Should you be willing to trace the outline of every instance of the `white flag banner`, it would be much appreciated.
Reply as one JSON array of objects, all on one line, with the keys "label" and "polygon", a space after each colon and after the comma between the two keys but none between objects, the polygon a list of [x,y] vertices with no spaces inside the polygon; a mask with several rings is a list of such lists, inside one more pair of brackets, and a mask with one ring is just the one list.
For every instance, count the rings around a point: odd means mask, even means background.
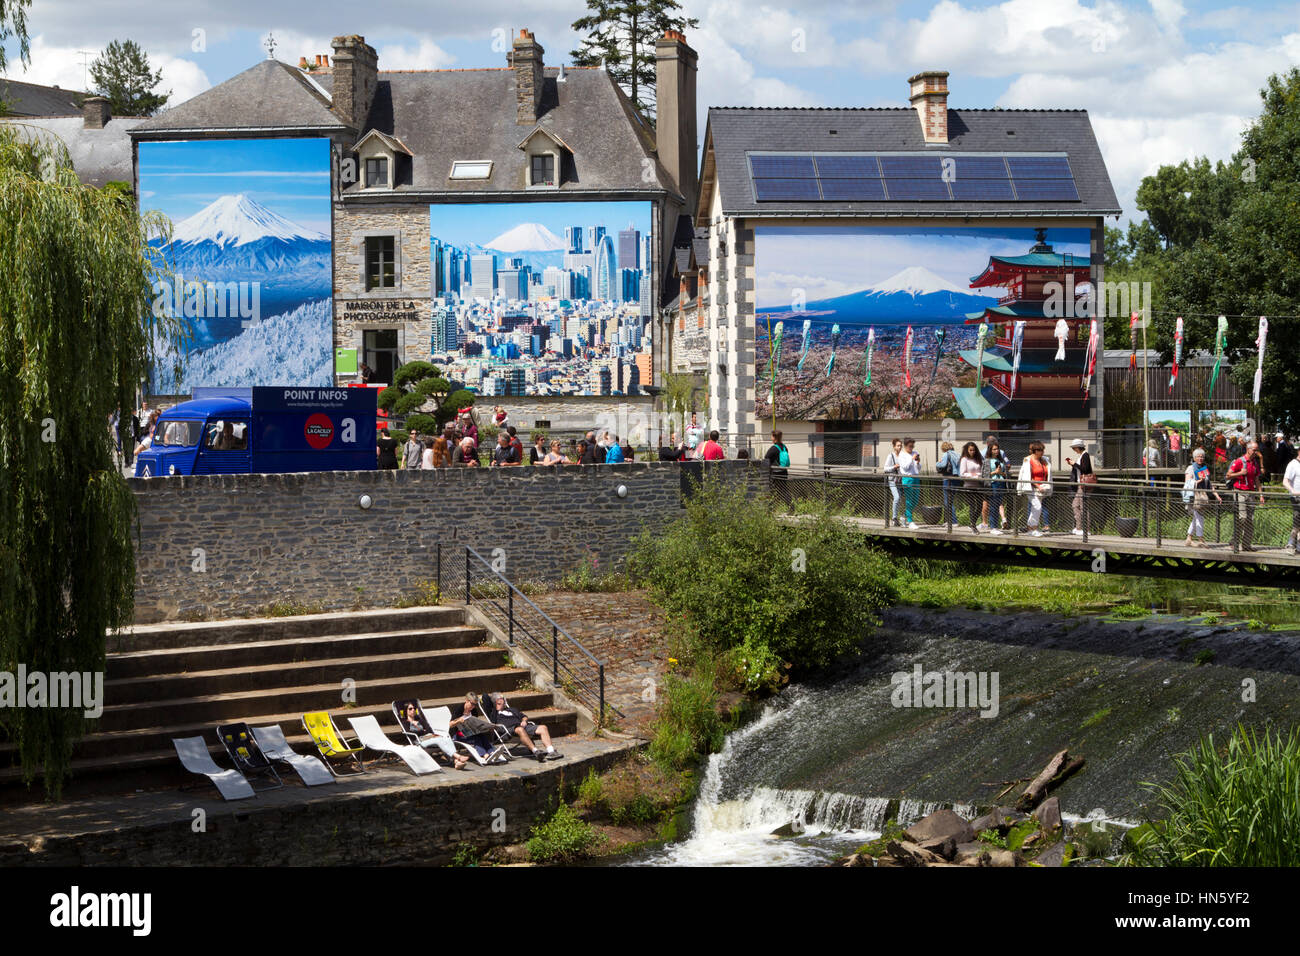
[{"label": "white flag banner", "polygon": [[1257,405],[1260,400],[1262,381],[1262,372],[1268,327],[1266,316],[1260,316],[1256,344],[1258,351],[1258,364],[1254,379],[1253,400]]},{"label": "white flag banner", "polygon": [[1068,322],[1062,318],[1057,321],[1054,331],[1054,336],[1058,343],[1058,347],[1055,357],[1055,361],[1064,361],[1066,357],[1066,344],[1070,330]]}]

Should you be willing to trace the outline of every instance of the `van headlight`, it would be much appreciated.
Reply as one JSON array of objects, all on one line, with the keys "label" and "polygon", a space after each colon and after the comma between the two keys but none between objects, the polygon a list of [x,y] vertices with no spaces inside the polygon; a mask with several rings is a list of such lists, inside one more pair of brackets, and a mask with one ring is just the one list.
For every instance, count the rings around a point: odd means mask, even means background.
[{"label": "van headlight", "polygon": [[176,475],[176,467],[174,464],[169,466],[168,475]]}]

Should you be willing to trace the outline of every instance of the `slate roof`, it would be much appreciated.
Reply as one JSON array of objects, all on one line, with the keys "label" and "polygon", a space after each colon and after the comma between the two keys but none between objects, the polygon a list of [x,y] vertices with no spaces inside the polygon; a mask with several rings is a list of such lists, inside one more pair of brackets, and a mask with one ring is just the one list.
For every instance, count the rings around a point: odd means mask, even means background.
[{"label": "slate roof", "polygon": [[79,113],[75,116],[49,117],[12,117],[0,121],[13,123],[29,135],[44,137],[55,137],[67,147],[75,172],[84,184],[98,188],[110,181],[134,184],[130,131],[145,122],[145,118],[111,118],[103,129],[85,128],[83,116]]},{"label": "slate roof", "polygon": [[145,121],[132,134],[138,139],[175,139],[181,134],[218,134],[228,131],[251,131],[314,132],[320,135],[347,130],[346,125],[330,110],[330,98],[320,86],[296,68],[275,60],[264,60],[234,77]]},{"label": "slate roof", "polygon": [[18,81],[7,78],[0,78],[0,98],[9,108],[8,116],[15,117],[40,117],[80,115],[82,99],[86,94],[70,90]]},{"label": "slate roof", "polygon": [[[917,113],[913,108],[822,109],[818,108],[710,108],[705,136],[704,172],[698,209],[705,217],[710,209],[712,183],[707,180],[715,170],[724,214],[731,216],[840,216],[1015,217],[1049,215],[1087,216],[1114,215],[1121,212],[1088,116],[1085,110],[948,110],[948,146],[925,146]],[[941,201],[831,202],[758,202],[754,199],[746,156],[751,151],[812,153],[851,152],[912,152],[942,156],[945,151],[1005,153],[1067,153],[1080,201],[993,202]]]},{"label": "slate roof", "polygon": [[[564,83],[558,83],[558,69],[544,69],[542,115],[534,125],[516,123],[515,71],[507,68],[417,71],[381,71],[367,127],[399,138],[412,152],[411,180],[385,193],[394,194],[461,196],[518,192],[534,199],[550,194],[559,198],[594,193],[678,194],[671,180],[655,158],[653,131],[642,123],[613,79],[602,69],[567,68]],[[564,157],[561,186],[540,190],[526,189],[526,154],[518,145],[539,127],[555,135],[572,153]],[[489,181],[448,179],[454,161],[492,160],[494,170]],[[344,190],[344,197],[384,198],[357,185]],[[651,161],[652,180],[648,182],[642,177],[646,159]],[[325,90],[331,89],[332,75],[316,77]]]}]

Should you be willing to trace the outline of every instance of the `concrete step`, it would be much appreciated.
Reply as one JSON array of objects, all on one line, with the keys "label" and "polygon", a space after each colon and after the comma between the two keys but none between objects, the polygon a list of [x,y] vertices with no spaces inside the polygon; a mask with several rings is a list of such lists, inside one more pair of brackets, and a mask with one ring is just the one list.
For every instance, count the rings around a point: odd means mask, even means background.
[{"label": "concrete step", "polygon": [[[185,723],[242,720],[253,714],[310,711],[328,709],[343,702],[341,681],[317,684],[238,691],[106,706],[96,729],[102,733]],[[527,669],[502,667],[444,674],[403,675],[356,680],[354,687],[358,707],[386,705],[401,697],[422,696],[439,697],[461,695],[470,690],[480,692],[501,691],[510,692],[531,676]]]},{"label": "concrete step", "polygon": [[251,668],[283,663],[361,657],[410,651],[476,647],[485,643],[488,637],[484,628],[470,626],[452,625],[441,627],[295,638],[128,652],[108,655],[106,666],[106,681],[113,681],[162,674],[177,674],[233,668]]},{"label": "concrete step", "polygon": [[[137,746],[125,753],[102,755],[89,751],[71,762],[63,797],[70,799],[90,793],[202,784],[201,778],[184,770],[171,743],[171,738],[203,736],[218,766],[228,769],[233,764],[216,738],[215,725],[207,724],[158,729],[156,733],[131,735]],[[536,722],[545,725],[557,741],[577,731],[578,714],[574,711],[547,706],[551,695],[516,692],[510,699]],[[302,728],[300,714],[283,714],[256,718],[247,722],[252,726],[280,725],[293,749],[300,754],[317,755],[318,751]],[[399,733],[390,709],[360,708],[331,711],[335,724],[350,741],[355,738],[347,718],[372,713],[393,742],[405,742]],[[27,792],[21,786],[21,771],[15,767],[0,768],[0,803],[23,801],[41,796],[39,781]],[[460,698],[424,699],[429,707],[458,705]],[[276,765],[283,778],[292,785],[298,780],[289,768]],[[80,743],[74,753],[82,753]],[[374,755],[362,756],[368,762]]]},{"label": "concrete step", "polygon": [[505,656],[498,646],[421,650],[353,657],[260,665],[253,668],[233,667],[184,673],[161,673],[104,682],[104,700],[114,707],[176,699],[231,694],[279,688],[332,684],[339,689],[344,679],[367,680],[445,675],[489,669],[503,665]]},{"label": "concrete step", "polygon": [[213,622],[173,623],[134,626],[108,638],[107,651],[114,653],[309,638],[327,635],[369,633],[455,626],[464,622],[464,610],[453,605],[400,609],[381,609],[283,617],[241,619]]}]

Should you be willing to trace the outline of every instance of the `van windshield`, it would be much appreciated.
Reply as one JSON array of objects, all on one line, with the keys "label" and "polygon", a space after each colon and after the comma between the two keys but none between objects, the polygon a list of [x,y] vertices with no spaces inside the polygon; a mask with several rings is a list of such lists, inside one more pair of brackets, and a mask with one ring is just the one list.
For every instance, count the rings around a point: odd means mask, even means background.
[{"label": "van windshield", "polygon": [[161,447],[191,447],[197,445],[202,433],[202,423],[197,421],[185,421],[163,421],[158,424],[155,430],[153,445]]}]

